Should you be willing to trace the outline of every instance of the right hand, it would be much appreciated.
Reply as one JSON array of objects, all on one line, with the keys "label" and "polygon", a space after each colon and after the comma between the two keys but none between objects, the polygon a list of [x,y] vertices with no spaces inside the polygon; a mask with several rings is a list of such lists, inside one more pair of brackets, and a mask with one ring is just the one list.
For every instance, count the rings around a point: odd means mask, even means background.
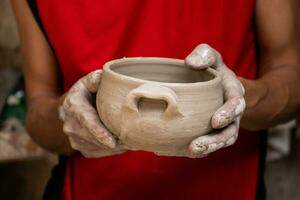
[{"label": "right hand", "polygon": [[102,70],[96,70],[83,77],[74,84],[69,91],[60,98],[59,116],[63,123],[63,131],[68,137],[72,148],[79,151],[86,157],[100,157],[123,153],[125,151],[120,143],[119,145],[114,137],[105,127],[100,120],[99,116],[93,104],[94,104],[93,93],[97,92]]},{"label": "right hand", "polygon": [[221,82],[223,87],[225,103],[214,113],[211,120],[211,127],[217,130],[213,131],[214,132],[197,138],[192,141],[190,145],[190,157],[196,158],[199,157],[204,157],[211,153],[220,149],[234,144],[238,137],[240,120],[245,109],[245,105],[244,94],[245,92],[242,84],[234,73],[227,67],[223,61],[221,54],[207,44],[200,44],[187,56],[185,60],[186,64],[194,69],[199,70],[205,69],[209,67],[212,67],[220,73],[222,80]]}]

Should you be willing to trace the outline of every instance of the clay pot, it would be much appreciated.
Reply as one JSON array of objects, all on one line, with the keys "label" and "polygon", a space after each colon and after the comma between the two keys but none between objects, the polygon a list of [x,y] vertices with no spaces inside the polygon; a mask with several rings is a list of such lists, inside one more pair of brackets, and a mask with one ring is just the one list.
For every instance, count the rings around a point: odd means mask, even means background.
[{"label": "clay pot", "polygon": [[96,101],[99,114],[101,119],[107,128],[120,139],[127,148],[133,150],[142,150],[154,152],[159,155],[180,156],[188,156],[188,144],[195,138],[213,131],[210,122],[213,113],[223,104],[223,94],[220,75],[215,70],[211,69],[196,71],[186,67],[183,60],[163,58],[125,58],[108,62],[104,66]]}]

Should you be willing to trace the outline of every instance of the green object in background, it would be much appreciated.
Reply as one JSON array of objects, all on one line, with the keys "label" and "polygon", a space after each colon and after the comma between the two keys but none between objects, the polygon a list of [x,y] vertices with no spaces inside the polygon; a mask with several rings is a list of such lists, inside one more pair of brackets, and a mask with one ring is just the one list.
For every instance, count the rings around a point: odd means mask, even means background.
[{"label": "green object in background", "polygon": [[26,100],[24,91],[21,89],[22,90],[18,90],[12,94],[9,95],[7,99],[6,103],[1,114],[0,121],[4,121],[7,119],[12,118],[16,118],[20,121],[23,126],[25,125],[25,118],[27,109],[26,106]]}]

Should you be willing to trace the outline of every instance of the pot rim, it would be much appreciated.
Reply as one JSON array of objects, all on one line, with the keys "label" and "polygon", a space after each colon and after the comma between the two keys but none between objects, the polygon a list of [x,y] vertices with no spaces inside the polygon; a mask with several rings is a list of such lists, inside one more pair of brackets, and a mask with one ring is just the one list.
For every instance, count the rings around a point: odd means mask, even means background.
[{"label": "pot rim", "polygon": [[119,77],[123,79],[134,81],[142,84],[147,83],[156,83],[161,85],[170,86],[185,86],[183,87],[192,86],[202,86],[218,84],[221,80],[220,73],[214,69],[212,68],[207,68],[206,70],[214,76],[211,80],[199,82],[185,83],[164,82],[156,81],[141,79],[119,73],[111,69],[111,66],[118,64],[131,64],[129,63],[138,64],[155,64],[155,63],[163,65],[165,64],[170,65],[184,66],[184,60],[172,58],[158,57],[123,57],[125,58],[116,59],[106,62],[103,67],[103,71],[109,73],[114,76]]}]

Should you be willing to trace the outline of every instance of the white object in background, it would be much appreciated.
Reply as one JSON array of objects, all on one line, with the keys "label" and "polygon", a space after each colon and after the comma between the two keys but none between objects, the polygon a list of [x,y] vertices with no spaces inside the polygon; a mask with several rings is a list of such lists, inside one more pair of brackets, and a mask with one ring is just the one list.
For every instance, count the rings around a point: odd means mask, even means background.
[{"label": "white object in background", "polygon": [[269,129],[268,130],[267,154],[267,159],[266,157],[267,162],[277,160],[283,157],[288,155],[290,153],[291,143],[291,135],[293,130],[296,125],[296,122],[297,121],[293,120],[286,123],[278,125]]},{"label": "white object in background", "polygon": [[19,121],[18,119],[14,118],[10,118],[5,121],[1,130],[0,131],[0,163],[3,162],[15,160],[21,160],[34,158],[43,157],[47,155],[44,150],[41,149],[38,145],[34,143],[27,133],[25,129]]}]

